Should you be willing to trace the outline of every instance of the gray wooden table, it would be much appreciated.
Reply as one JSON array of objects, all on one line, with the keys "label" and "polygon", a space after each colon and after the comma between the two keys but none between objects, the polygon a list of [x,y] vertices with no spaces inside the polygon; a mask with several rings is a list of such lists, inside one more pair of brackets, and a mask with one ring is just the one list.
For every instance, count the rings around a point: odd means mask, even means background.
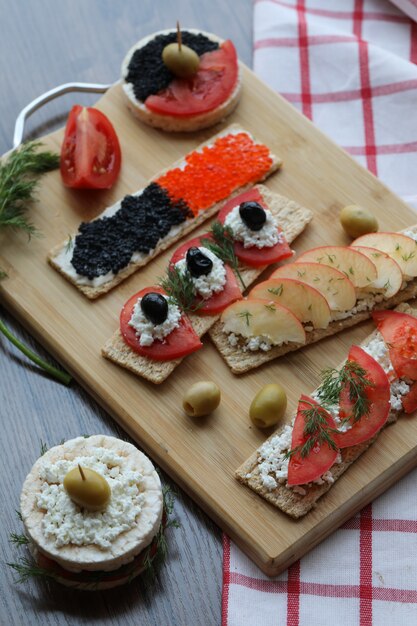
[{"label": "gray wooden table", "polygon": [[[0,0],[0,154],[11,148],[14,121],[18,113],[29,101],[58,84],[76,80],[80,81],[109,83],[118,79],[120,63],[127,49],[138,39],[157,30],[174,26],[177,18],[184,27],[197,27],[234,41],[241,59],[250,66],[252,45],[252,0],[200,0],[192,2],[185,0],[112,0]],[[220,624],[222,563],[221,532],[211,521],[186,495],[178,492],[174,513],[182,525],[182,529],[169,531],[169,559],[160,573],[151,595],[143,594],[139,583],[104,593],[87,594],[36,581],[16,586],[12,571],[6,566],[0,567],[0,624],[6,626],[82,624],[86,623],[165,626],[209,626]],[[40,452],[41,441],[50,445],[81,434],[105,433],[117,436],[127,437],[112,420],[75,382],[69,389],[54,382],[33,366],[0,335],[1,492],[1,533],[2,563],[15,559],[17,550],[8,543],[10,532],[21,528],[16,516],[22,482]],[[64,124],[70,107],[77,102],[88,105],[94,103],[94,96],[74,94],[50,104],[30,120],[27,133],[39,136]],[[49,356],[0,305],[0,316],[18,336],[42,356]]]}]

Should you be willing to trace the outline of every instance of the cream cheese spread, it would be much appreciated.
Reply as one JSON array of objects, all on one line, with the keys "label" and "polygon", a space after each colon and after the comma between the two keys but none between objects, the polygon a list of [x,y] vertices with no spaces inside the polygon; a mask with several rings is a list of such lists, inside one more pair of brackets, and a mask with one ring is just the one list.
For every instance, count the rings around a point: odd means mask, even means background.
[{"label": "cream cheese spread", "polygon": [[243,243],[244,248],[256,247],[260,249],[267,247],[271,247],[282,241],[283,237],[278,229],[278,225],[275,218],[269,210],[265,208],[266,220],[260,231],[251,230],[242,220],[239,213],[239,205],[232,209],[225,219],[224,225],[232,230],[234,239]]},{"label": "cream cheese spread", "polygon": [[[44,481],[36,500],[37,507],[45,512],[42,521],[42,530],[47,539],[54,542],[57,548],[70,544],[80,546],[93,544],[105,549],[110,548],[114,540],[122,533],[129,530],[135,526],[145,498],[142,487],[143,477],[139,472],[130,470],[127,459],[108,449],[97,447],[90,450],[88,456],[82,456],[69,460],[62,459],[54,463],[45,462],[40,471],[40,478]],[[65,475],[71,470],[79,464],[100,473],[107,481],[111,489],[111,499],[104,511],[96,512],[84,510],[74,503],[64,490],[63,483]]]},{"label": "cream cheese spread", "polygon": [[[197,293],[204,299],[209,299],[212,295],[222,292],[226,283],[226,270],[225,265],[221,259],[205,247],[199,247],[198,250],[211,260],[213,264],[212,268],[209,274],[198,277],[195,277],[190,274],[194,286]],[[188,271],[186,259],[184,258],[177,262],[174,266],[183,274]]]},{"label": "cream cheese spread", "polygon": [[139,338],[139,342],[141,346],[151,346],[155,340],[162,340],[171,333],[174,329],[178,327],[181,319],[182,313],[178,306],[172,303],[164,296],[168,303],[168,314],[166,319],[162,324],[155,325],[146,318],[141,308],[141,298],[139,298],[134,306],[132,316],[128,324],[136,331]]}]

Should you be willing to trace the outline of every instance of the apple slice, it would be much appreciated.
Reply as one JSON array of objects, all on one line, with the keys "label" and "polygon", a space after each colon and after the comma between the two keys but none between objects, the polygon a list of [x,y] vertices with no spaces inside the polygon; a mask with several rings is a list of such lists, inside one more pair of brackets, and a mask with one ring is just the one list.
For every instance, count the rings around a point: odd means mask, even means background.
[{"label": "apple slice", "polygon": [[254,287],[249,294],[249,299],[264,299],[267,301],[274,302],[284,306],[294,313],[301,322],[311,322],[314,328],[326,328],[331,320],[331,314],[329,306],[326,299],[318,290],[311,286],[298,280],[286,278],[279,279],[271,279],[261,283]]},{"label": "apple slice", "polygon": [[354,240],[351,245],[355,247],[371,247],[382,251],[386,253],[396,261],[400,267],[404,278],[409,279],[417,276],[417,243],[412,238],[400,233],[371,233],[362,236]]},{"label": "apple slice", "polygon": [[369,258],[376,266],[378,275],[376,280],[363,289],[370,292],[383,292],[386,299],[395,295],[401,288],[403,278],[401,269],[397,262],[390,256],[384,252],[371,247],[359,246],[354,245],[354,248]]},{"label": "apple slice", "polygon": [[292,342],[304,344],[306,339],[305,332],[300,320],[287,308],[275,303],[269,303],[264,300],[256,299],[238,301],[229,306],[223,313],[221,317],[224,325],[223,332],[237,334],[249,339],[250,338],[260,336],[266,337],[275,345],[279,345],[283,343]]},{"label": "apple slice", "polygon": [[367,257],[356,250],[352,248],[340,246],[322,246],[310,250],[300,255],[294,262],[313,262],[323,264],[337,269],[343,272],[351,281],[355,287],[360,288],[365,287],[377,279],[377,270],[374,263]]},{"label": "apple slice", "polygon": [[288,264],[280,267],[272,273],[271,278],[277,279],[286,278],[293,278],[311,286],[318,290],[326,299],[330,307],[331,311],[346,311],[354,307],[356,302],[356,294],[355,289],[351,281],[340,271],[332,267],[323,264],[315,263],[297,263]]}]

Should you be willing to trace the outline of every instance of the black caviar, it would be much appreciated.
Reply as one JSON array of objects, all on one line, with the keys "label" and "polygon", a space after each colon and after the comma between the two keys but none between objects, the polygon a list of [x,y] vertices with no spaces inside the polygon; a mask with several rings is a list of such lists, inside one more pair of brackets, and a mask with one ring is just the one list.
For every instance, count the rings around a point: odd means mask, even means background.
[{"label": "black caviar", "polygon": [[167,235],[172,226],[180,224],[194,215],[184,201],[172,202],[166,191],[156,183],[150,183],[140,196],[127,195],[122,201],[120,209],[111,217],[103,217],[88,223],[82,223],[77,234],[71,263],[77,273],[90,279],[104,275],[110,271],[115,274],[128,265],[134,252],[148,253],[155,248],[160,239]]},{"label": "black caviar", "polygon": [[[177,37],[176,30],[171,33],[157,36],[144,46],[134,52],[128,66],[128,72],[125,81],[133,84],[133,90],[136,98],[141,101],[145,101],[148,96],[156,94],[167,87],[175,77],[171,71],[167,68],[162,59],[162,52],[165,46],[176,41]],[[202,34],[194,34],[187,31],[181,31],[182,43],[192,49],[200,56],[205,53],[218,49],[219,44],[212,41]]]}]

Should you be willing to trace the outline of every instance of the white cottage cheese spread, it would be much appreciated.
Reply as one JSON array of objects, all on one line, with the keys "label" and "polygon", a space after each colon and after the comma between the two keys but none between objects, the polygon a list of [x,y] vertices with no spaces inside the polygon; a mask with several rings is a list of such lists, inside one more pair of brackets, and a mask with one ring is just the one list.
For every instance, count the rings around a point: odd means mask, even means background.
[{"label": "white cottage cheese spread", "polygon": [[360,312],[372,310],[376,304],[382,302],[384,298],[383,294],[370,294],[362,293],[353,308],[346,311],[332,311],[331,317],[332,321],[337,321],[349,318]]},{"label": "white cottage cheese spread", "polygon": [[145,317],[140,305],[141,301],[139,297],[133,309],[133,313],[128,325],[133,327],[139,337],[139,342],[141,346],[151,346],[155,340],[162,340],[171,333],[174,329],[178,327],[182,314],[181,310],[174,304],[169,302],[169,298],[165,298],[168,302],[168,315],[165,321],[161,324],[155,325]]},{"label": "white cottage cheese spread", "polygon": [[268,209],[264,209],[266,214],[266,220],[262,228],[258,231],[251,230],[242,220],[239,213],[239,205],[232,209],[225,219],[224,225],[230,227],[233,233],[234,239],[243,243],[244,248],[256,247],[260,249],[267,247],[272,247],[283,240],[282,234],[278,230],[278,225],[275,218]]},{"label": "white cottage cheese spread", "polygon": [[[129,469],[125,458],[108,449],[96,447],[89,452],[89,456],[81,457],[70,460],[60,460],[54,463],[45,463],[40,472],[40,477],[44,482],[36,499],[37,506],[45,512],[42,522],[43,533],[47,539],[53,541],[57,547],[71,544],[79,546],[94,544],[104,549],[111,547],[112,542],[122,533],[129,530],[135,526],[145,497],[141,491],[142,474]],[[78,463],[83,467],[96,471],[106,479],[111,489],[111,499],[105,510],[101,512],[85,511],[73,502],[64,490],[63,481],[66,473],[76,467]]]},{"label": "white cottage cheese spread", "polygon": [[[213,266],[209,274],[198,277],[194,277],[190,274],[193,283],[197,293],[204,299],[209,299],[214,294],[219,293],[223,290],[226,283],[226,274],[225,263],[213,253],[205,247],[199,247],[198,249],[213,262]],[[179,272],[183,273],[188,272],[186,259],[184,258],[177,262],[175,265]]]}]

